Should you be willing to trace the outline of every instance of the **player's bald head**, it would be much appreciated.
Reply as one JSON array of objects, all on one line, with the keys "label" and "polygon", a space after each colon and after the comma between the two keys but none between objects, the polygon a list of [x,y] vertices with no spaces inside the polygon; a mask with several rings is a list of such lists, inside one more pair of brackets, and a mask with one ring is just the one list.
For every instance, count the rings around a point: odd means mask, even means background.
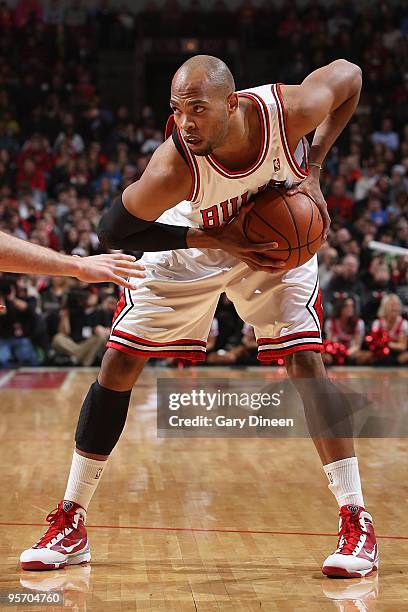
[{"label": "player's bald head", "polygon": [[175,122],[190,150],[196,155],[208,155],[226,142],[231,123],[237,115],[239,103],[232,74],[224,62],[218,58],[206,55],[197,55],[186,61],[177,71],[172,80],[170,105],[172,109]]},{"label": "player's bald head", "polygon": [[217,94],[228,96],[235,91],[235,85],[233,76],[227,65],[220,59],[216,57],[207,55],[197,55],[190,58],[178,69],[173,78],[172,83],[172,90],[183,90],[197,86],[207,89],[214,90]]}]

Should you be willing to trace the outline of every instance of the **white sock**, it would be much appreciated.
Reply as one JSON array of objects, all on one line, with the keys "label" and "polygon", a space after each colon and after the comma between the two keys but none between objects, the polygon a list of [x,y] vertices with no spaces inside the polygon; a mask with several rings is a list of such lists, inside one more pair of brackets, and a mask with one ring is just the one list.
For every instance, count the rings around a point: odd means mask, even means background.
[{"label": "white sock", "polygon": [[101,461],[87,458],[74,451],[67,487],[65,492],[64,499],[77,503],[86,511],[93,495],[101,479],[104,469],[108,461]]},{"label": "white sock", "polygon": [[323,466],[325,472],[330,483],[328,487],[336,497],[339,507],[350,504],[364,507],[364,503],[362,491],[357,457],[350,457],[333,462]]}]

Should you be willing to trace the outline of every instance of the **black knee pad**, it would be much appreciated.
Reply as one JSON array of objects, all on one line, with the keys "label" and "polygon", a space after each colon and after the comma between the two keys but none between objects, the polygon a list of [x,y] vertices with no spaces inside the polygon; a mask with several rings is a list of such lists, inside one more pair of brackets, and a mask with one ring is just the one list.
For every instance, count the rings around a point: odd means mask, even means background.
[{"label": "black knee pad", "polygon": [[131,391],[119,392],[103,388],[96,380],[90,388],[82,406],[75,435],[76,446],[80,450],[88,453],[104,455],[109,455],[116,444],[123,430],[126,421]]}]

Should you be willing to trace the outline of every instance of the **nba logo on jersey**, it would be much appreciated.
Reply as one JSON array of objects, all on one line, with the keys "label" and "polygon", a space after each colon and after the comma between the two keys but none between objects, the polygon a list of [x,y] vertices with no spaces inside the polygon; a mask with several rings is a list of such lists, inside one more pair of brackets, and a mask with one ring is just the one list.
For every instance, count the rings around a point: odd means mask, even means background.
[{"label": "nba logo on jersey", "polygon": [[276,172],[280,170],[280,159],[278,158],[274,158],[273,161],[274,171]]}]

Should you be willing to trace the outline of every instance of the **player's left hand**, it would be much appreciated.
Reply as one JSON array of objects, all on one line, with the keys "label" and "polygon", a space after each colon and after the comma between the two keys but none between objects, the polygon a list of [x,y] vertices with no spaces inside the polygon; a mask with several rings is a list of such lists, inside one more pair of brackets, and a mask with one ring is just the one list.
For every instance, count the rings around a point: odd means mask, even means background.
[{"label": "player's left hand", "polygon": [[322,216],[323,222],[323,241],[327,240],[329,230],[331,221],[327,208],[327,204],[321,191],[319,178],[317,176],[310,174],[307,178],[297,185],[290,188],[287,193],[290,196],[300,192],[309,196],[316,204]]}]

